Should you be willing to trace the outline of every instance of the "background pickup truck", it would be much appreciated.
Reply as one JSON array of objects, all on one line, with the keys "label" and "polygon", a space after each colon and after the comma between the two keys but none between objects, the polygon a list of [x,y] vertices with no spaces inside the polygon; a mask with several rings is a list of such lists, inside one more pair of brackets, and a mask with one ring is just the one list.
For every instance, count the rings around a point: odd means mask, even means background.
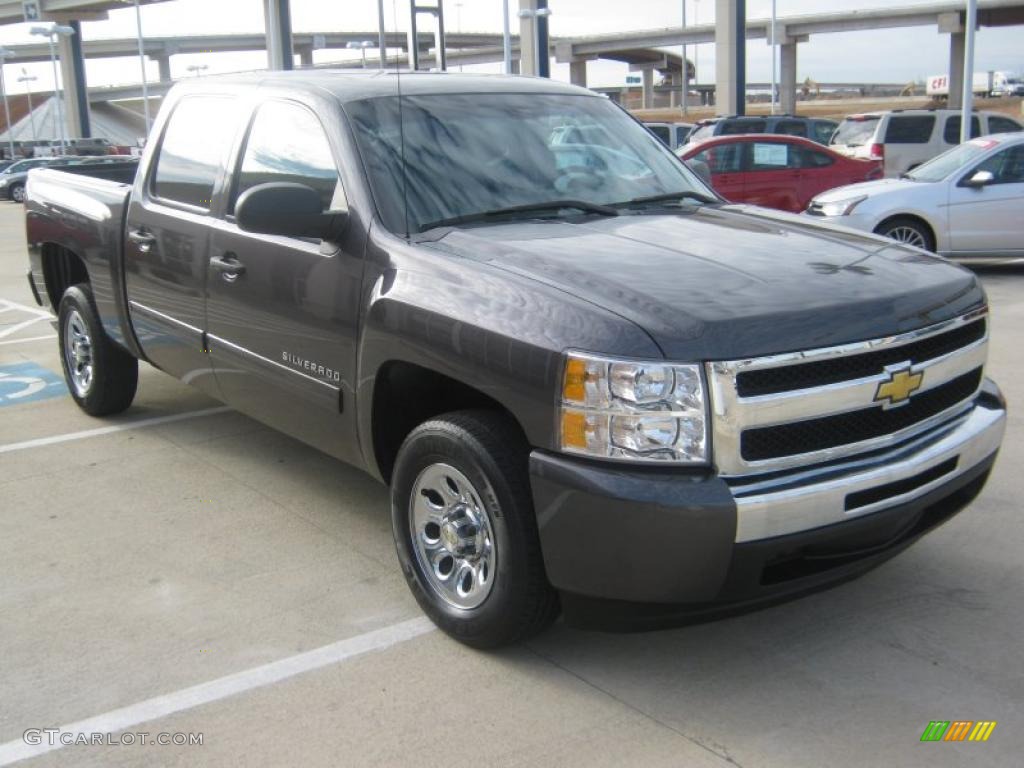
[{"label": "background pickup truck", "polygon": [[482,648],[513,641],[545,626],[561,610],[577,625],[641,627],[691,620],[792,597],[857,575],[897,552],[965,506],[982,489],[1002,440],[1006,404],[984,373],[989,332],[985,297],[972,273],[912,247],[793,216],[724,203],[640,125],[610,102],[582,89],[528,78],[417,74],[396,74],[349,75],[320,71],[203,80],[174,88],[164,105],[132,185],[44,170],[31,172],[26,197],[31,286],[39,301],[57,310],[62,361],[71,394],[84,410],[99,417],[131,406],[140,359],[388,483],[398,559],[415,597],[436,623],[459,640]]}]

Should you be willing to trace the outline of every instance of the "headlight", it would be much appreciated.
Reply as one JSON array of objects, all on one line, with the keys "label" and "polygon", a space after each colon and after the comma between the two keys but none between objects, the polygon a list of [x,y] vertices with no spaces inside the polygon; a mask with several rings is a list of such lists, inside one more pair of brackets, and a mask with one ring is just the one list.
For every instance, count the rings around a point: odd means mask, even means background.
[{"label": "headlight", "polygon": [[842,216],[850,214],[856,206],[866,199],[866,194],[861,196],[824,203],[819,203],[818,211],[820,215],[829,217]]},{"label": "headlight", "polygon": [[600,458],[640,462],[668,462],[694,464],[707,462],[706,402],[701,366],[690,364],[668,364],[661,362],[620,361],[571,351],[567,357],[563,380],[560,417],[560,443],[562,451]]}]

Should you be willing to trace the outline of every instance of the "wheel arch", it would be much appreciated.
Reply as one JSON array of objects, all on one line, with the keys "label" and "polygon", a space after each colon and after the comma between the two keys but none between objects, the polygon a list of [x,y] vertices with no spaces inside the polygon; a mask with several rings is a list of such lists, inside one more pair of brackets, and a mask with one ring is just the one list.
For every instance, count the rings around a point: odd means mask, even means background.
[{"label": "wheel arch", "polygon": [[872,232],[876,234],[882,234],[878,231],[886,225],[896,220],[908,220],[921,225],[926,228],[932,239],[936,251],[942,250],[943,243],[940,240],[940,232],[933,222],[927,217],[918,212],[910,211],[891,214],[887,215],[878,222],[873,229]]},{"label": "wheel arch", "polygon": [[41,264],[46,294],[51,306],[56,311],[67,288],[80,283],[92,283],[84,260],[77,253],[59,244],[47,242],[40,245]]}]

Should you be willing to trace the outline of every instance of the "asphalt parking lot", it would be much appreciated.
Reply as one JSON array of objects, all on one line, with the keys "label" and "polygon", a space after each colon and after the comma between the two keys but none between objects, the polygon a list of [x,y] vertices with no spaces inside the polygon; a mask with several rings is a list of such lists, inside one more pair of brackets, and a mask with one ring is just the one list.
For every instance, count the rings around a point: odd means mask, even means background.
[{"label": "asphalt parking lot", "polygon": [[[1012,405],[1007,441],[987,491],[971,508],[891,562],[853,583],[780,607],[700,626],[648,634],[612,635],[574,631],[561,624],[525,645],[495,653],[474,652],[449,640],[423,620],[397,569],[384,489],[367,477],[233,412],[144,365],[136,404],[121,417],[96,421],[78,411],[62,386],[55,333],[32,301],[27,285],[21,206],[0,206],[0,766],[19,759],[36,766],[358,765],[815,766],[1018,766],[1024,746],[1024,520],[1020,402],[1024,402],[1024,360],[1019,349],[1024,320],[1024,270],[1009,268],[983,272],[994,314],[990,369]],[[116,743],[66,746],[32,758],[25,730],[59,727],[84,732],[202,734],[202,745]],[[921,734],[931,720],[993,720],[999,723],[987,743],[920,743]]]}]

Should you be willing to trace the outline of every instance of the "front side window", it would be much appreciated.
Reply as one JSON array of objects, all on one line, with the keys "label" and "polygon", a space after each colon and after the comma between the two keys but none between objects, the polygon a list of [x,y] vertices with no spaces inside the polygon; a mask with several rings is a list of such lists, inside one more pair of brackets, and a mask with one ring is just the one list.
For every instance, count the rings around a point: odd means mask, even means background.
[{"label": "front side window", "polygon": [[971,176],[979,171],[990,171],[994,177],[992,184],[1024,183],[1024,145],[1018,145],[998,152],[977,166],[968,176]]},{"label": "front side window", "polygon": [[696,154],[692,159],[706,164],[712,174],[732,173],[739,172],[741,168],[742,144],[734,143],[732,144],[722,144],[708,148]]},{"label": "front side window", "polygon": [[324,210],[338,210],[347,207],[341,194],[338,170],[322,125],[312,112],[297,104],[277,101],[270,101],[260,106],[252,125],[239,171],[230,210],[234,211],[234,203],[241,194],[257,185],[276,182],[298,183],[311,187],[320,194]]},{"label": "front side window", "polygon": [[947,178],[952,174],[961,170],[969,163],[975,160],[995,147],[995,143],[986,139],[980,138],[971,140],[949,150],[915,168],[905,174],[906,178],[916,181],[925,182],[936,182]]},{"label": "front side window", "polygon": [[174,109],[164,133],[157,158],[152,187],[153,194],[158,198],[207,210],[211,207],[214,186],[229,149],[236,130],[238,113],[236,100],[227,97],[198,95],[184,97]]},{"label": "front side window", "polygon": [[688,193],[709,194],[695,176],[651,133],[608,100],[591,96],[502,93],[404,96],[367,99],[345,104],[381,217],[389,230],[400,233],[425,231],[444,221],[525,206],[548,205],[566,200],[607,206],[649,196]]},{"label": "front side window", "polygon": [[889,124],[886,131],[885,144],[913,144],[928,143],[931,138],[936,119],[934,115],[912,116],[895,115],[890,117]]},{"label": "front side window", "polygon": [[1008,118],[996,116],[992,116],[988,117],[989,131],[991,133],[1019,132],[1023,129],[1018,123]]}]

